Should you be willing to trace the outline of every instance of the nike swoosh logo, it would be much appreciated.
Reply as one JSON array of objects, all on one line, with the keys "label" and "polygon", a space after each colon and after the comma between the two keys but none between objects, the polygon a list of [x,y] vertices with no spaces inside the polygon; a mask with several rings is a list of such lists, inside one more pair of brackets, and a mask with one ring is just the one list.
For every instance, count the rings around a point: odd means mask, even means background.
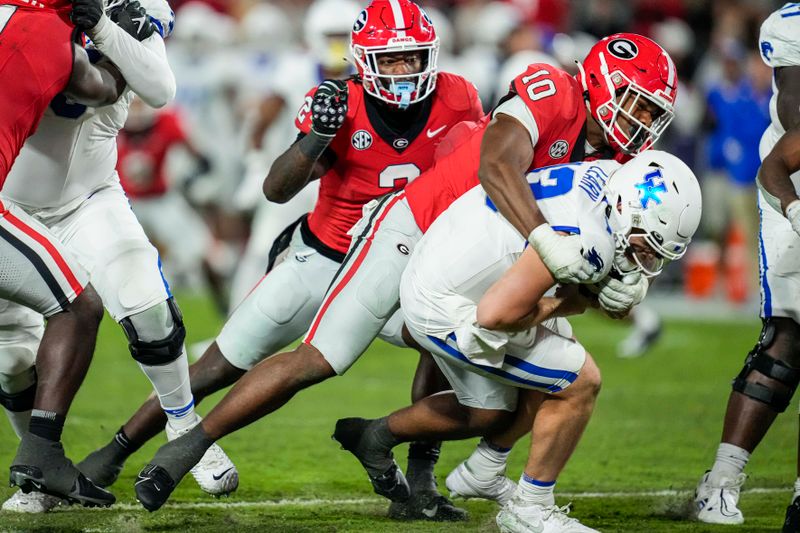
[{"label": "nike swoosh logo", "polygon": [[431,508],[430,509],[426,508],[422,509],[422,513],[429,518],[433,518],[435,517],[438,510],[438,503]]},{"label": "nike swoosh logo", "polygon": [[214,474],[212,474],[212,478],[216,481],[220,480],[225,474],[232,470],[233,470],[234,467],[230,467],[218,475]]},{"label": "nike swoosh logo", "polygon": [[427,129],[427,134],[428,138],[432,138],[445,129],[447,127],[446,125],[434,130]]}]

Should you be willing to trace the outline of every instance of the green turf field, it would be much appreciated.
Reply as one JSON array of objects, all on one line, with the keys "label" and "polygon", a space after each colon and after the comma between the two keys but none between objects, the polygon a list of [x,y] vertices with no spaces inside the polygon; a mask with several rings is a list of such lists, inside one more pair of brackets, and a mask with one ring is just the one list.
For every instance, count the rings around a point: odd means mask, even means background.
[{"label": "green turf field", "polygon": [[[614,347],[624,334],[624,326],[593,316],[573,320],[577,335],[596,358],[604,374],[604,385],[593,421],[556,489],[560,505],[572,500],[574,516],[603,531],[647,532],[664,531],[778,531],[794,477],[795,408],[781,416],[749,465],[748,489],[768,489],[742,495],[742,507],[748,522],[739,528],[702,526],[683,520],[688,495],[705,469],[710,467],[718,441],[730,381],[759,332],[757,322],[741,324],[704,323],[690,320],[669,322],[663,340],[648,358],[621,361],[614,356]],[[385,518],[386,504],[372,493],[365,475],[356,461],[329,439],[336,418],[357,415],[375,418],[407,403],[415,359],[412,355],[379,343],[347,375],[300,394],[283,410],[220,442],[240,469],[240,490],[229,499],[215,500],[204,495],[187,476],[167,507],[155,514],[146,513],[134,500],[132,485],[137,471],[149,460],[159,443],[153,443],[132,457],[120,480],[112,488],[121,505],[109,510],[65,509],[43,516],[21,516],[0,512],[0,531],[306,531],[310,532],[379,531],[494,531],[495,504],[484,502],[466,502],[472,518],[466,525],[436,525],[422,522],[396,523]],[[68,420],[64,436],[68,454],[76,461],[107,440],[148,393],[150,385],[129,356],[121,331],[106,316],[91,371]],[[184,296],[180,300],[187,322],[190,343],[215,334],[220,323],[208,302]],[[475,440],[445,444],[437,472],[441,479],[472,450]],[[10,425],[0,420],[0,462],[7,466],[17,447]],[[510,475],[518,477],[528,444],[521,443],[512,455]],[[13,490],[0,487],[0,499],[10,496]],[[205,413],[216,397],[199,407]]]}]

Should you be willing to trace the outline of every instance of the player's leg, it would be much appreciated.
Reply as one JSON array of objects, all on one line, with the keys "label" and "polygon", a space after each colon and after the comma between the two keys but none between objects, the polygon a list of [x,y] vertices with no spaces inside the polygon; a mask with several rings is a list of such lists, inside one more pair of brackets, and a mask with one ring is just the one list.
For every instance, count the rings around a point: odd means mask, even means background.
[{"label": "player's leg", "polygon": [[60,496],[87,505],[109,505],[115,501],[113,495],[97,487],[80,473],[65,456],[60,440],[66,415],[89,366],[102,313],[102,305],[94,290],[87,285],[88,275],[42,225],[36,222],[13,204],[8,204],[0,215],[0,255],[3,259],[3,271],[9,274],[0,281],[0,297],[25,305],[45,316],[47,323],[36,356],[38,379],[28,430],[23,436],[11,468],[11,483],[26,491],[35,490]]},{"label": "player's leg", "polygon": [[300,228],[294,234],[287,258],[270,272],[236,310],[217,339],[217,345],[228,362],[242,370],[250,369],[195,430],[161,448],[151,463],[141,474],[136,486],[138,498],[149,509],[156,510],[172,492],[167,487],[178,482],[215,440],[250,423],[282,406],[298,391],[336,374],[334,370],[312,346],[301,345],[297,350],[268,357],[302,334],[308,327],[339,265],[303,243]]},{"label": "player's leg", "polygon": [[786,219],[760,200],[762,221],[760,247],[763,328],[758,342],[748,355],[744,367],[734,381],[725,416],[722,438],[712,469],[702,477],[695,494],[697,518],[706,523],[738,524],[745,520],[737,505],[740,490],[745,478],[744,469],[752,453],[765,435],[778,413],[783,412],[789,404],[800,379],[800,326],[797,321],[800,313],[796,296],[800,291],[799,258],[789,251],[800,247],[800,239]]},{"label": "player's leg", "polygon": [[657,312],[646,304],[642,303],[632,309],[627,321],[629,325],[629,333],[618,346],[617,351],[618,356],[624,358],[635,358],[644,355],[658,340],[661,336],[663,331],[663,326],[662,321]]}]

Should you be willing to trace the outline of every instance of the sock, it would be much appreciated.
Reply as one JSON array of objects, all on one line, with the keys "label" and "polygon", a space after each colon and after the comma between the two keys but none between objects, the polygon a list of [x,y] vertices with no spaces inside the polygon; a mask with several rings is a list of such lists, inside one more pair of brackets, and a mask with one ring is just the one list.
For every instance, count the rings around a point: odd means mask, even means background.
[{"label": "sock", "polygon": [[466,467],[478,480],[490,480],[505,473],[506,464],[511,448],[504,448],[496,446],[490,443],[485,439],[481,439],[476,449],[466,461]]},{"label": "sock", "polygon": [[721,443],[716,454],[716,459],[708,478],[712,485],[718,485],[723,478],[732,480],[742,473],[750,457],[750,453],[742,448],[726,443]]},{"label": "sock", "polygon": [[436,490],[436,482],[434,474],[434,467],[440,456],[441,442],[433,442],[423,441],[421,442],[413,442],[409,445],[408,464],[406,475],[408,481],[413,491],[426,490]]},{"label": "sock", "polygon": [[795,482],[794,485],[794,490],[792,498],[793,502],[796,498],[800,497],[800,477],[798,477]]},{"label": "sock", "polygon": [[638,330],[646,332],[650,332],[658,329],[660,322],[660,318],[657,312],[647,305],[639,304],[631,315],[635,328]]},{"label": "sock", "polygon": [[11,411],[6,409],[5,412],[17,437],[21,439],[24,433],[28,430],[31,416],[31,410],[28,410],[19,412]]},{"label": "sock", "polygon": [[543,481],[535,479],[523,473],[518,484],[516,495],[518,499],[526,503],[540,505],[546,507],[555,505],[554,492],[556,481]]},{"label": "sock", "polygon": [[140,367],[150,380],[157,395],[162,408],[166,414],[171,427],[177,431],[187,429],[196,424],[197,418],[194,409],[194,403],[189,380],[188,361],[184,348],[179,358],[167,364],[154,366],[139,364]]},{"label": "sock", "polygon": [[29,427],[29,432],[42,438],[57,442],[60,441],[65,421],[65,417],[54,412],[50,411],[45,411],[37,409],[32,409]]}]

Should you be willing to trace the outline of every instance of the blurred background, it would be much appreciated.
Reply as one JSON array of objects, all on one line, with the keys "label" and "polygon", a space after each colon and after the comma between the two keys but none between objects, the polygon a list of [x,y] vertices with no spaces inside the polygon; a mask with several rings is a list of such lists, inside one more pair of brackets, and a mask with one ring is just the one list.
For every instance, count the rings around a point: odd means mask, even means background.
[{"label": "blurred background", "polygon": [[[173,106],[156,112],[139,103],[132,108],[125,132],[120,137],[120,173],[137,215],[161,251],[167,276],[173,285],[210,290],[222,316],[238,303],[263,274],[272,239],[303,210],[313,207],[314,185],[297,197],[289,207],[267,203],[261,192],[261,183],[273,159],[296,139],[293,121],[306,93],[325,77],[345,77],[353,73],[348,51],[351,25],[365,4],[349,0],[172,0],[177,22],[167,45],[179,89]],[[783,2],[768,0],[431,0],[420,2],[434,22],[441,41],[439,69],[460,74],[476,84],[487,112],[505,94],[510,80],[532,62],[549,62],[574,73],[576,59],[581,59],[598,38],[619,31],[632,31],[652,37],[672,55],[681,78],[674,123],[656,147],[676,154],[694,169],[701,181],[705,202],[702,227],[686,258],[666,271],[654,288],[656,308],[682,313],[689,301],[697,312],[716,317],[737,314],[755,319],[759,300],[757,250],[758,221],[754,180],[759,165],[758,140],[769,122],[768,104],[771,93],[771,72],[758,57],[758,33],[761,22]]]}]

